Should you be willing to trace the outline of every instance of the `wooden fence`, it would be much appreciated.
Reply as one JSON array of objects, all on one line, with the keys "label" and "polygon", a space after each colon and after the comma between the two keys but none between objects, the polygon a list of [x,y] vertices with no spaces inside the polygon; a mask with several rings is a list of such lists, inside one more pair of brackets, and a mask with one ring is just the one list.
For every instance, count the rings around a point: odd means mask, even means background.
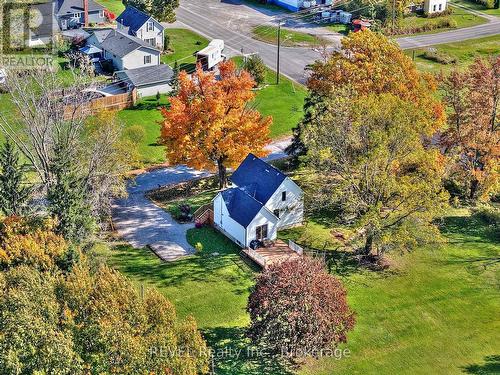
[{"label": "wooden fence", "polygon": [[69,104],[64,107],[64,119],[68,120],[76,117],[93,115],[102,110],[120,110],[132,107],[137,103],[137,91],[134,87],[132,91],[122,94],[92,99],[86,103]]}]

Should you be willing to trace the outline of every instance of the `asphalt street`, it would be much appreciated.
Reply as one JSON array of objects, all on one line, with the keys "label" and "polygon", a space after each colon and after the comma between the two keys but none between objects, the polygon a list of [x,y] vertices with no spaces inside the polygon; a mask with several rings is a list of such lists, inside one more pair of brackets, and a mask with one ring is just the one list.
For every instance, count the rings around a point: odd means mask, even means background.
[{"label": "asphalt street", "polygon": [[[276,12],[263,13],[262,9],[247,7],[236,0],[225,2],[210,0],[203,2],[196,0],[182,0],[180,7],[177,12],[178,21],[200,34],[211,39],[224,39],[226,46],[226,51],[229,56],[244,53],[258,53],[269,67],[276,70],[277,66],[277,47],[254,39],[249,34],[252,25],[264,23],[271,24]],[[403,49],[409,49],[484,37],[500,33],[500,18],[480,14],[488,19],[488,23],[477,26],[438,33],[398,38],[397,41]],[[281,47],[280,69],[283,74],[303,84],[306,78],[304,68],[321,57],[321,51],[305,48],[287,48]],[[339,47],[340,37],[339,42],[332,44],[330,48],[334,49]]]}]

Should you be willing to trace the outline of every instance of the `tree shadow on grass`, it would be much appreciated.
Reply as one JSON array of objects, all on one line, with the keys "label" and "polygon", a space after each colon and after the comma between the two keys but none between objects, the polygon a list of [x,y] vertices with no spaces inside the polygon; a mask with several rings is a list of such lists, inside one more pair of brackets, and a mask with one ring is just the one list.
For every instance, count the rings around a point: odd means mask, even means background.
[{"label": "tree shadow on grass", "polygon": [[245,335],[245,329],[241,327],[219,327],[205,330],[204,329],[203,334],[210,348],[214,351],[213,368],[218,375],[288,375],[292,374],[278,358],[269,356],[251,345],[250,341]]},{"label": "tree shadow on grass", "polygon": [[490,243],[499,242],[497,231],[493,228],[476,218],[468,216],[451,216],[443,218],[443,219],[440,225],[440,229],[442,234],[450,238],[450,242],[455,243],[475,242],[482,243]]},{"label": "tree shadow on grass", "polygon": [[492,355],[484,358],[485,362],[484,364],[473,364],[466,366],[462,367],[462,372],[469,374],[485,375],[494,374],[500,374],[500,355]]}]

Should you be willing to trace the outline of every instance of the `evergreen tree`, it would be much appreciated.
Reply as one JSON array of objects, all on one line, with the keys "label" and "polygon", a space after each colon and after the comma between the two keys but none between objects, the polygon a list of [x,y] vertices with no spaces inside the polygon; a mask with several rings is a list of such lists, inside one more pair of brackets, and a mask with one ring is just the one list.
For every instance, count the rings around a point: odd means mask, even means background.
[{"label": "evergreen tree", "polygon": [[170,84],[172,88],[171,94],[172,96],[176,96],[178,92],[179,88],[179,72],[180,74],[179,66],[177,61],[175,61],[173,69],[173,76]]},{"label": "evergreen tree", "polygon": [[95,224],[90,207],[86,200],[86,193],[84,180],[77,174],[77,168],[71,162],[72,158],[68,156],[69,153],[62,148],[56,148],[56,155],[51,168],[53,175],[54,181],[49,187],[47,196],[49,203],[49,209],[51,213],[57,220],[55,232],[61,235],[66,239],[72,241],[79,242],[85,239],[93,230]]},{"label": "evergreen tree", "polygon": [[0,151],[0,210],[6,215],[21,215],[26,209],[26,204],[31,195],[31,188],[23,184],[24,174],[26,170],[25,166],[20,164],[19,155],[12,143],[6,142],[2,147]]}]

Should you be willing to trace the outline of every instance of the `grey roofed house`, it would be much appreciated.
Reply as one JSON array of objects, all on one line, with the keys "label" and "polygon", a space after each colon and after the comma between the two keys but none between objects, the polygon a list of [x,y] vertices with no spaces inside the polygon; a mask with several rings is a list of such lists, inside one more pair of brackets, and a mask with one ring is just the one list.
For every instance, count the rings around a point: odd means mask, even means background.
[{"label": "grey roofed house", "polygon": [[170,83],[174,75],[173,71],[167,64],[159,64],[161,65],[150,66],[126,70],[115,72],[115,78],[120,82],[126,84],[131,88],[136,88],[139,96],[149,96],[154,95],[159,92],[160,94],[167,93],[171,91]]},{"label": "grey roofed house", "polygon": [[114,30],[108,34],[106,38],[101,42],[101,48],[119,57],[123,57],[127,55],[131,52],[141,47],[147,48],[155,51],[159,51],[150,45],[146,42],[136,37],[129,35],[117,30]]},{"label": "grey roofed house", "polygon": [[32,15],[33,18],[30,23],[38,26],[29,29],[30,39],[27,45],[31,46],[44,45],[50,43],[53,37],[59,30],[58,24],[55,15],[55,4],[50,1],[46,2],[31,5],[30,8],[35,11]]},{"label": "grey roofed house", "polygon": [[[83,0],[57,0],[57,7],[56,12],[59,17],[66,16],[70,16],[74,14],[83,12],[84,10],[83,4]],[[90,12],[105,10],[105,7],[104,7],[93,0],[88,0],[89,13]]]},{"label": "grey roofed house", "polygon": [[97,43],[100,44],[103,42],[110,33],[113,30],[111,29],[100,29],[96,30],[93,30],[91,35],[94,35]]}]

